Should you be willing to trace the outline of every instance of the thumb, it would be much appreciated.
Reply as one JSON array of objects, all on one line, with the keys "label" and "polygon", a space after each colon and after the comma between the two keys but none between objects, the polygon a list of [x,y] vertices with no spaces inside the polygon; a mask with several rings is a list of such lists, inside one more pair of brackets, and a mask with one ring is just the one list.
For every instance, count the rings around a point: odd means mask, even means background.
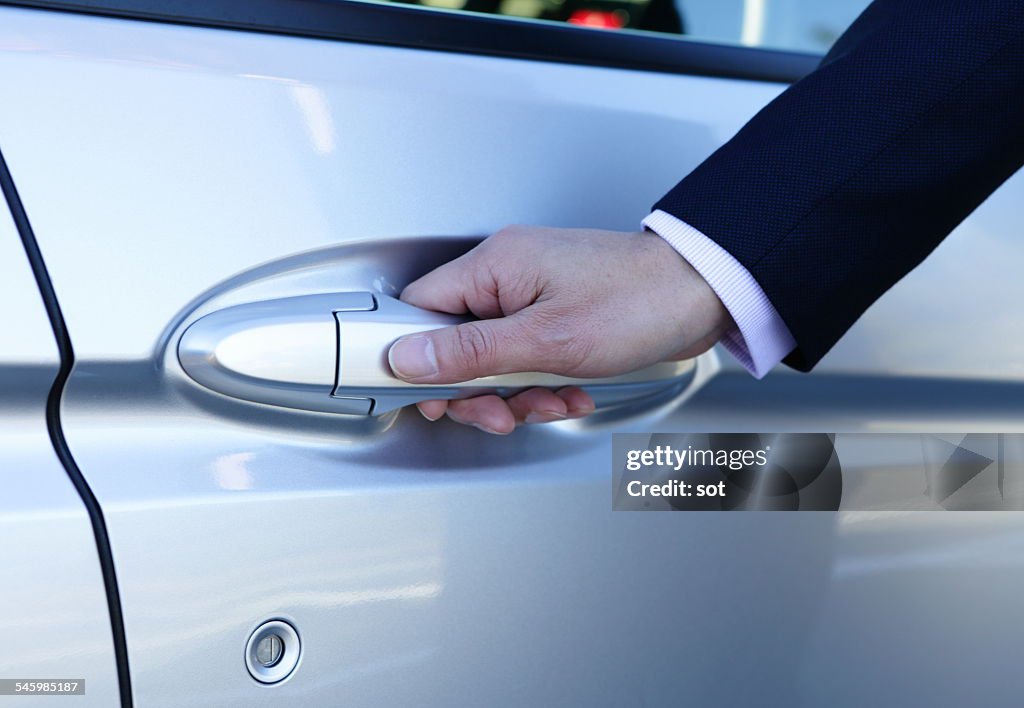
[{"label": "thumb", "polygon": [[388,360],[393,373],[399,378],[412,383],[455,383],[490,375],[537,370],[542,360],[539,349],[530,343],[537,338],[530,336],[529,315],[524,311],[507,317],[475,321],[402,337],[390,346]]}]

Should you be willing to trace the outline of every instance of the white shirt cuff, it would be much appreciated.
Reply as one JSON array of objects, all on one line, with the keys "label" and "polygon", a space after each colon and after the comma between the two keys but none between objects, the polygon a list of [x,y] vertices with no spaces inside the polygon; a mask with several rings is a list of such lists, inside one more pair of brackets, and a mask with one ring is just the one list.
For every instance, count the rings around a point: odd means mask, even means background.
[{"label": "white shirt cuff", "polygon": [[656,210],[643,220],[642,225],[668,242],[707,282],[728,310],[736,325],[723,336],[721,343],[752,375],[759,379],[765,375],[797,346],[790,331],[755,279],[731,254],[701,232],[679,219],[661,210]]}]

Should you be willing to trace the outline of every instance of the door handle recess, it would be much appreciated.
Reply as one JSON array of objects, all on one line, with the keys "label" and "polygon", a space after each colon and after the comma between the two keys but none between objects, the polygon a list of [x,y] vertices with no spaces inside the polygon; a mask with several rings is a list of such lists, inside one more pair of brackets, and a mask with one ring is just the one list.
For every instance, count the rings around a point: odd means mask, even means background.
[{"label": "door handle recess", "polygon": [[360,415],[379,415],[422,400],[463,398],[489,393],[507,396],[530,387],[580,386],[588,392],[599,407],[642,399],[677,387],[680,391],[694,376],[694,360],[664,362],[623,375],[604,378],[574,378],[545,373],[521,373],[490,376],[456,384],[410,384],[393,376],[386,355],[393,342],[404,335],[465,322],[466,318],[424,310],[384,295],[366,292],[340,292],[293,297],[236,305],[205,315],[188,326],[178,342],[178,359],[185,372],[198,383],[221,394],[253,402],[298,409]]}]

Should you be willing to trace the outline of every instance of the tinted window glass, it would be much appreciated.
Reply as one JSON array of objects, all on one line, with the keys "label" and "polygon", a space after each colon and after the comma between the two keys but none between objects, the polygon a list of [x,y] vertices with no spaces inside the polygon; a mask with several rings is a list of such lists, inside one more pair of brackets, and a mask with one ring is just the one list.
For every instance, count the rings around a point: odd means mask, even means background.
[{"label": "tinted window glass", "polygon": [[863,9],[870,0],[394,0],[428,7],[494,14],[537,20],[562,22],[614,31],[634,29],[687,36],[704,41],[819,52],[824,52]]}]

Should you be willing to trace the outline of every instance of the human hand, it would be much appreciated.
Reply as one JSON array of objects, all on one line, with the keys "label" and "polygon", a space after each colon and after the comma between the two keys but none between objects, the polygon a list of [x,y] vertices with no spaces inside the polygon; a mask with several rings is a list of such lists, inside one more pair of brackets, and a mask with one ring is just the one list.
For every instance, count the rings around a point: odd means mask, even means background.
[{"label": "human hand", "polygon": [[[481,320],[402,337],[389,349],[389,362],[394,374],[408,383],[452,384],[488,375],[534,371],[578,377],[607,377],[639,369],[664,360],[689,358],[708,350],[732,324],[727,311],[706,282],[670,245],[653,233],[510,226],[496,233],[469,252],[407,285],[400,299],[417,307],[454,314],[472,313]],[[416,404],[426,419],[436,420],[446,413],[452,419],[492,433],[508,434],[520,423],[544,422],[585,416],[595,409],[591,397],[579,387],[558,389],[531,388],[504,400],[494,394],[452,401],[434,400]]]}]

